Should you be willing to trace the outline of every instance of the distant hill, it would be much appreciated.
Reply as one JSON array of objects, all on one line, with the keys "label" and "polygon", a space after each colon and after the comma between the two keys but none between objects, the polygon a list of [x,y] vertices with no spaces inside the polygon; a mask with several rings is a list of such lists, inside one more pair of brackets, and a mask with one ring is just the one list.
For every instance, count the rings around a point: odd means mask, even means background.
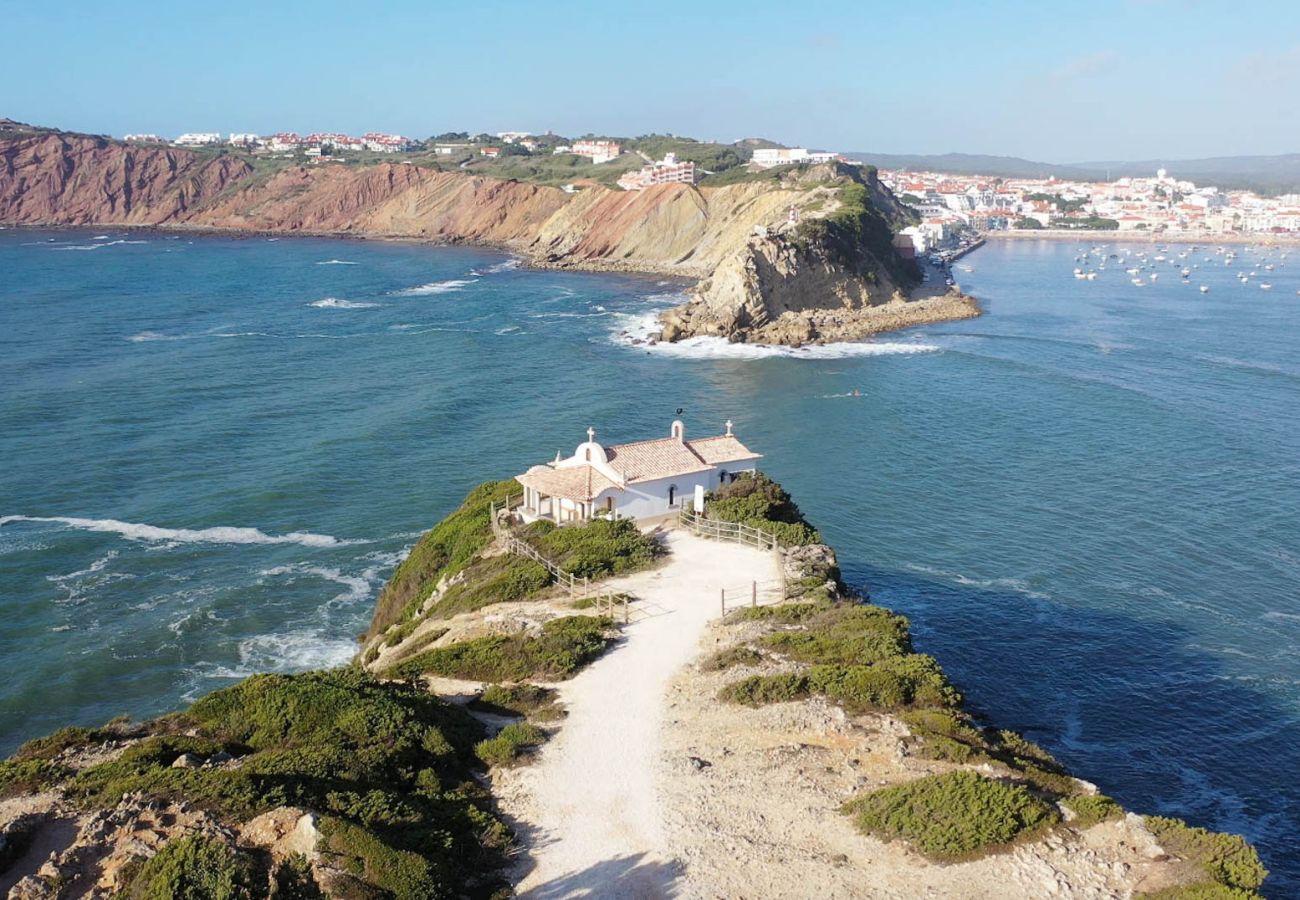
[{"label": "distant hill", "polygon": [[1174,176],[1227,189],[1247,189],[1270,195],[1300,191],[1300,153],[1269,156],[1243,156],[1194,159],[1157,159],[1138,161],[1095,161],[1066,164],[1053,164],[1014,157],[956,153],[938,154],[891,154],[864,152],[847,152],[846,156],[886,168],[916,169],[957,174],[977,174],[1014,178],[1055,177],[1063,179],[1088,180],[1149,175],[1163,166]]}]

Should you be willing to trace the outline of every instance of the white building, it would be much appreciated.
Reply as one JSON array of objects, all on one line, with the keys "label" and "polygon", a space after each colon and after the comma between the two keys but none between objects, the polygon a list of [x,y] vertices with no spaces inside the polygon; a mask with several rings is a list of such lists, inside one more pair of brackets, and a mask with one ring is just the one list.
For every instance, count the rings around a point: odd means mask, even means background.
[{"label": "white building", "polygon": [[224,142],[221,133],[185,133],[176,138],[173,143],[184,146],[195,146],[218,145]]},{"label": "white building", "polygon": [[667,153],[663,160],[643,166],[641,170],[623,175],[616,182],[624,190],[641,190],[658,184],[677,183],[696,184],[699,180],[698,169],[693,161],[679,161],[674,153]]},{"label": "white building", "polygon": [[781,165],[830,162],[838,158],[838,154],[829,152],[818,152],[810,151],[805,148],[764,148],[754,150],[751,162],[761,168],[769,168]]},{"label": "white building", "polygon": [[124,136],[123,140],[129,142],[152,143],[166,143],[163,138],[155,134],[128,134]]},{"label": "white building", "polygon": [[237,146],[253,147],[258,145],[262,142],[260,138],[257,134],[249,133],[230,133],[228,139],[229,144]]},{"label": "white building", "polygon": [[605,447],[595,441],[595,430],[588,428],[587,441],[579,445],[572,456],[534,467],[515,478],[524,487],[523,505],[517,510],[527,523],[542,518],[559,523],[582,522],[597,516],[643,519],[675,512],[699,490],[708,491],[734,479],[738,473],[754,471],[760,455],[748,449],[732,433],[732,422],[726,422],[726,434],[692,440],[685,439],[683,422],[673,421],[668,437]]},{"label": "white building", "polygon": [[581,140],[573,142],[571,153],[590,157],[593,164],[601,164],[615,159],[621,155],[621,145],[617,142],[606,140]]}]

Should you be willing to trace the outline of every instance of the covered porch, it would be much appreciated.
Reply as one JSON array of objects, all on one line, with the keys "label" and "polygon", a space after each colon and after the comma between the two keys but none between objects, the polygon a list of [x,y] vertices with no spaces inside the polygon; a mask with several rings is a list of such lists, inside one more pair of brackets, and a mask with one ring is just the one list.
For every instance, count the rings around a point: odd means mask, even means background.
[{"label": "covered porch", "polygon": [[563,469],[546,466],[537,466],[517,478],[523,489],[520,504],[512,510],[527,524],[540,519],[551,521],[558,525],[581,523],[597,517],[617,517],[616,485],[588,467]]}]

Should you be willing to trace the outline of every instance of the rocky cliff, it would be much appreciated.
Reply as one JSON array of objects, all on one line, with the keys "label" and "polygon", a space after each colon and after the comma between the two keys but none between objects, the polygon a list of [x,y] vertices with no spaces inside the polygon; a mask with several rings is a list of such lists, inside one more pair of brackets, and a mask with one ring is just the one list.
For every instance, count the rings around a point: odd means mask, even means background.
[{"label": "rocky cliff", "polygon": [[[537,184],[488,178],[409,163],[296,165],[286,160],[249,160],[236,155],[145,145],[128,145],[93,136],[29,131],[0,134],[0,223],[15,225],[123,225],[382,237],[490,244],[514,249],[541,266],[665,273],[699,279],[691,303],[667,315],[663,337],[669,341],[700,334],[761,342],[788,343],[849,339],[905,325],[976,314],[972,303],[956,298],[909,299],[910,280],[888,241],[888,228],[902,222],[902,209],[870,172],[824,165],[786,177],[700,188],[672,183],[633,193],[593,185],[571,192]],[[870,252],[864,235],[849,236],[809,226],[820,221],[845,220],[845,190],[856,187],[865,191],[864,221],[878,229]]]}]

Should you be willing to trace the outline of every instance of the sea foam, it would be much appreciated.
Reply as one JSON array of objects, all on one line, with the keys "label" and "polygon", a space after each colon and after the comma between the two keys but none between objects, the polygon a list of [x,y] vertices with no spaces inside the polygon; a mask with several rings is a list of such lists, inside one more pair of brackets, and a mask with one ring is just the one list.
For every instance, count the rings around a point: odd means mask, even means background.
[{"label": "sea foam", "polygon": [[330,297],[308,303],[307,305],[314,308],[335,309],[358,309],[373,308],[380,305],[376,303],[359,301],[350,301],[345,299]]},{"label": "sea foam", "polygon": [[95,532],[116,533],[129,540],[155,541],[169,541],[182,543],[265,544],[296,544],[308,547],[336,547],[356,543],[327,535],[304,532],[293,532],[281,535],[270,535],[255,528],[222,526],[199,529],[177,529],[106,519],[92,519],[73,517],[44,517],[17,515],[0,516],[0,527],[17,522],[26,522],[58,524]]},{"label": "sea foam", "polygon": [[469,278],[467,279],[452,279],[428,283],[414,287],[395,291],[394,294],[400,296],[420,296],[433,295],[460,291],[466,286],[476,282],[478,278]]},{"label": "sea foam", "polygon": [[723,338],[702,336],[674,342],[649,342],[659,330],[656,313],[635,317],[621,316],[626,324],[610,336],[615,343],[654,354],[678,358],[751,360],[778,357],[815,360],[822,360],[872,356],[928,353],[940,350],[936,345],[918,342],[846,342],[798,347],[732,343]]}]

